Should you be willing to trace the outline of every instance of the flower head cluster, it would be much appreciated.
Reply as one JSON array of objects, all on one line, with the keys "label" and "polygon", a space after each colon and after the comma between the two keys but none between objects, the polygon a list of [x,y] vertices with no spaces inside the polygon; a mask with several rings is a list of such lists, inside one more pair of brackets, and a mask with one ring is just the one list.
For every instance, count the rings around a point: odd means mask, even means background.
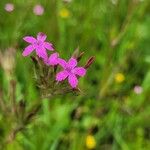
[{"label": "flower head cluster", "polygon": [[39,16],[43,15],[44,11],[44,9],[42,5],[38,4],[36,5],[35,5],[33,9],[33,13],[38,16]]},{"label": "flower head cluster", "polygon": [[143,92],[143,88],[141,86],[137,85],[134,87],[134,92],[137,94],[141,94]]},{"label": "flower head cluster", "polygon": [[86,147],[89,149],[94,149],[96,146],[96,141],[93,135],[88,135],[86,138]]},{"label": "flower head cluster", "polygon": [[118,83],[122,83],[125,79],[125,78],[124,74],[120,73],[117,73],[115,76],[115,81]]},{"label": "flower head cluster", "polygon": [[[42,60],[43,64],[45,64],[45,66],[49,68],[53,68],[54,72],[52,75],[55,74],[55,81],[57,81],[56,84],[57,84],[60,82],[63,84],[61,81],[65,81],[67,79],[70,86],[74,89],[77,87],[79,77],[81,77],[85,76],[86,72],[86,69],[92,64],[92,60],[91,58],[89,59],[84,67],[79,67],[77,66],[78,62],[81,58],[83,54],[82,52],[79,56],[80,57],[75,56],[71,56],[71,58],[67,61],[59,57],[59,53],[57,52],[55,52],[50,55],[46,52],[49,51],[54,51],[53,45],[45,40],[47,36],[45,34],[40,32],[39,34],[38,32],[37,38],[35,38],[31,36],[27,36],[23,38],[29,44],[24,50],[22,54],[23,56],[27,56],[31,54],[34,50],[36,52],[37,58]],[[48,86],[50,85],[45,85]],[[52,82],[51,84],[53,84]],[[56,71],[57,70],[59,71]]]},{"label": "flower head cluster", "polygon": [[70,11],[68,9],[64,8],[62,8],[59,13],[59,16],[62,18],[66,19],[70,17]]},{"label": "flower head cluster", "polygon": [[8,12],[12,12],[14,9],[14,4],[12,3],[7,3],[5,6],[5,10]]}]

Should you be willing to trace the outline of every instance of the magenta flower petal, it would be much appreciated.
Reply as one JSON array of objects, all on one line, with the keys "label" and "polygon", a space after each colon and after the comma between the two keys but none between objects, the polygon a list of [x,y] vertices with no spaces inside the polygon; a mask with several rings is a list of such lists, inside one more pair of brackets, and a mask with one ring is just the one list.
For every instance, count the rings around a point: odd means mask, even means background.
[{"label": "magenta flower petal", "polygon": [[46,49],[42,47],[38,47],[37,49],[36,47],[36,51],[37,55],[45,60],[46,60],[48,56],[47,55]]},{"label": "magenta flower petal", "polygon": [[30,45],[26,47],[22,54],[24,56],[28,56],[34,49],[35,48],[31,45]]},{"label": "magenta flower petal", "polygon": [[79,76],[84,76],[86,73],[86,69],[85,69],[82,67],[77,67],[73,69],[74,74],[78,75]]},{"label": "magenta flower petal", "polygon": [[33,43],[37,41],[36,40],[34,37],[30,36],[27,36],[23,38],[23,40],[29,43]]},{"label": "magenta flower petal", "polygon": [[51,55],[50,56],[48,60],[48,64],[51,65],[57,65],[58,64],[58,60],[59,54],[58,53],[54,53]]},{"label": "magenta flower petal", "polygon": [[44,47],[49,50],[51,51],[55,50],[54,49],[52,44],[48,42],[44,42]]},{"label": "magenta flower petal", "polygon": [[71,85],[72,88],[75,88],[77,86],[78,82],[78,81],[77,77],[73,74],[69,74],[68,80],[70,85]]},{"label": "magenta flower petal", "polygon": [[69,75],[67,71],[64,70],[64,71],[59,72],[56,76],[56,80],[59,81],[65,80],[68,76]]},{"label": "magenta flower petal", "polygon": [[72,69],[77,65],[77,60],[73,58],[70,58],[68,62],[68,67]]},{"label": "magenta flower petal", "polygon": [[45,41],[47,37],[44,33],[40,32],[39,34],[38,32],[37,39],[39,41],[45,42],[43,41]]},{"label": "magenta flower petal", "polygon": [[58,58],[58,63],[61,67],[65,69],[67,67],[67,63],[64,59]]}]

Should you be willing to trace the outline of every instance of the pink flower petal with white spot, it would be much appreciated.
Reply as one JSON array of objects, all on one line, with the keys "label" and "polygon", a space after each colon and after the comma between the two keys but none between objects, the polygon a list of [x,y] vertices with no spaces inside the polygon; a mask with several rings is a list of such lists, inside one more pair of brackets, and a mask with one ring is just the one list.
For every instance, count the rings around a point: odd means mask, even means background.
[{"label": "pink flower petal with white spot", "polygon": [[61,81],[66,79],[68,76],[69,75],[67,71],[63,70],[65,71],[62,71],[58,73],[57,72],[56,79],[57,81]]},{"label": "pink flower petal with white spot", "polygon": [[71,85],[72,88],[74,88],[78,85],[78,81],[77,77],[73,74],[69,74],[68,80],[70,85]]},{"label": "pink flower petal with white spot", "polygon": [[27,36],[22,39],[27,42],[32,44],[37,41],[34,37],[30,36]]},{"label": "pink flower petal with white spot", "polygon": [[30,46],[27,46],[24,50],[22,54],[24,56],[28,56],[29,54],[33,52],[34,48],[32,45],[28,45]]},{"label": "pink flower petal with white spot", "polygon": [[73,69],[74,74],[75,74],[79,76],[85,76],[86,72],[86,71],[87,70],[82,67],[77,67]]},{"label": "pink flower petal with white spot", "polygon": [[54,49],[52,44],[48,42],[44,42],[44,47],[49,50],[51,51],[55,50]]},{"label": "pink flower petal with white spot", "polygon": [[72,69],[77,65],[77,60],[73,58],[70,58],[68,62],[68,67]]},{"label": "pink flower petal with white spot", "polygon": [[38,32],[37,39],[39,41],[45,42],[43,41],[45,41],[47,37],[44,33],[40,32],[39,34]]}]

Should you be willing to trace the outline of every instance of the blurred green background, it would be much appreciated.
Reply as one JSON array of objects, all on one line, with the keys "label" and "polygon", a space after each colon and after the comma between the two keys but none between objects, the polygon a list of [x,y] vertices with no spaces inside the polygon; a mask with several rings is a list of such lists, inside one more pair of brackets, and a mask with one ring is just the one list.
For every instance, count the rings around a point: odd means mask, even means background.
[{"label": "blurred green background", "polygon": [[[9,0],[0,0],[0,93],[3,93],[3,97],[6,103],[10,100],[9,88],[10,80],[16,80],[16,99],[18,102],[22,99],[26,100],[28,108],[36,101],[40,101],[40,95],[34,79],[33,64],[29,57],[25,58],[21,54],[26,45],[23,40],[23,36],[30,35],[36,36],[38,32],[43,32],[47,34],[47,39],[53,43],[55,48],[63,58],[68,59],[76,48],[79,47],[80,51],[85,51],[85,56],[81,63],[82,66],[90,56],[95,56],[95,61],[92,66],[88,69],[87,75],[81,79],[79,85],[83,92],[79,96],[71,95],[65,95],[56,97],[50,100],[43,100],[43,106],[37,117],[27,126],[25,130],[17,134],[15,139],[4,147],[8,150],[84,150],[88,149],[105,150],[150,150],[150,17],[149,13],[150,3],[148,0]],[[11,122],[5,122],[2,111],[0,113],[0,143],[5,137],[5,133],[9,132]],[[42,15],[37,15],[33,12],[33,8],[38,4],[43,7]],[[5,11],[6,3],[11,3],[15,6],[12,12]]]}]

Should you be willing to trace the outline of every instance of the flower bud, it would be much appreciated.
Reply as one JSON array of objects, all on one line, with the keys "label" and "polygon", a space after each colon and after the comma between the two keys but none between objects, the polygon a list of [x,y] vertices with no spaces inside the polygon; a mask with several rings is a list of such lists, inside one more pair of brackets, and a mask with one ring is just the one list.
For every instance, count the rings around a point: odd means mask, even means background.
[{"label": "flower bud", "polygon": [[84,67],[85,69],[89,68],[92,63],[93,63],[95,58],[93,56],[89,58]]}]

